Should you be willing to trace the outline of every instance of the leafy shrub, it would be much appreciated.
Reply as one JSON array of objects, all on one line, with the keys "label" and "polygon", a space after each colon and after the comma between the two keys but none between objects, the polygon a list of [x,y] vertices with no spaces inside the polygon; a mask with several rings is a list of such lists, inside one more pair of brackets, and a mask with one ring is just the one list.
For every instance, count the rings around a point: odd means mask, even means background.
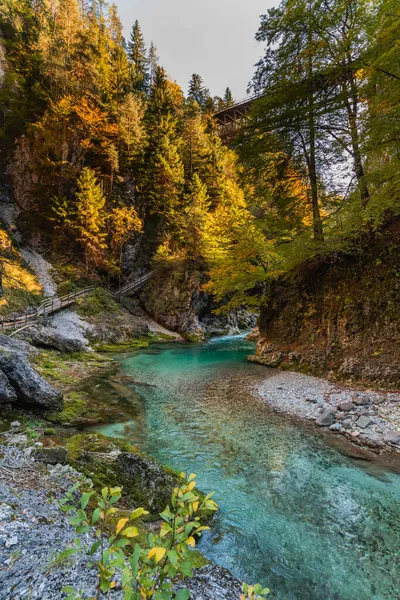
[{"label": "leafy shrub", "polygon": [[[95,560],[98,571],[98,584],[96,598],[105,597],[112,589],[117,587],[119,581],[124,593],[124,600],[188,600],[190,596],[188,590],[184,589],[174,592],[172,584],[173,579],[192,576],[194,553],[190,551],[196,544],[196,540],[208,526],[202,525],[204,515],[217,510],[217,505],[212,499],[213,492],[203,498],[195,492],[195,475],[191,474],[181,486],[174,489],[170,503],[160,515],[163,521],[158,534],[149,533],[144,544],[140,545],[136,540],[139,536],[139,529],[131,523],[149,513],[142,508],[137,508],[129,515],[118,518],[118,509],[114,506],[121,499],[122,487],[103,488],[100,495],[92,491],[82,493],[78,507],[73,502],[73,493],[80,484],[75,485],[63,500],[60,507],[62,511],[70,513],[69,523],[74,526],[77,535],[89,532],[94,526],[97,540],[89,547],[83,547],[79,537],[75,538],[74,546],[66,549],[60,556],[64,558],[84,550],[93,556],[100,551],[99,559]],[[269,590],[258,585],[250,586],[243,584],[243,593],[240,600],[257,600],[268,594]],[[62,589],[69,600],[83,600],[82,591],[69,586]]]}]

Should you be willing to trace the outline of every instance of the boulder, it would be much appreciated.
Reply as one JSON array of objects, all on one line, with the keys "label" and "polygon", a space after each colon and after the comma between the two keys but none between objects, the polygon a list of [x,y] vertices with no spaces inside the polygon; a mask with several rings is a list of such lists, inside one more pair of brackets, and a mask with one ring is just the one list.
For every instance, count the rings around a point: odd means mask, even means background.
[{"label": "boulder", "polygon": [[66,448],[59,446],[50,448],[48,447],[42,447],[36,448],[32,451],[31,456],[36,460],[43,463],[55,465],[56,464],[67,464],[67,457],[68,453]]},{"label": "boulder", "polygon": [[4,352],[11,351],[17,352],[25,356],[27,356],[32,353],[37,353],[37,350],[30,344],[25,341],[15,339],[0,333],[0,353]]},{"label": "boulder", "polygon": [[15,402],[17,399],[17,395],[15,391],[10,384],[8,379],[4,373],[0,370],[0,404],[7,404]]},{"label": "boulder", "polygon": [[30,364],[26,356],[14,351],[4,351],[0,353],[0,368],[6,376],[9,382],[16,393],[18,401],[22,404],[56,410],[61,410],[63,405],[63,396],[61,392],[54,388],[35,371]]},{"label": "boulder", "polygon": [[88,347],[87,340],[81,336],[65,335],[60,331],[53,327],[48,327],[39,325],[35,325],[18,334],[32,345],[42,348],[49,348],[54,349],[60,352],[77,352],[86,351]]},{"label": "boulder", "polygon": [[134,498],[138,505],[142,505],[151,510],[159,512],[163,510],[170,500],[172,492],[177,483],[176,476],[168,473],[157,463],[148,457],[133,453],[123,452],[116,457],[116,467],[120,475],[120,481],[124,488],[124,492],[127,493]]},{"label": "boulder", "polygon": [[400,431],[396,430],[387,433],[384,437],[384,441],[391,444],[400,445]]},{"label": "boulder", "polygon": [[360,416],[356,422],[356,426],[361,428],[364,429],[368,427],[369,425],[373,423],[373,419],[372,421],[368,416]]},{"label": "boulder", "polygon": [[351,411],[354,407],[354,406],[353,402],[349,401],[348,401],[346,402],[345,402],[338,404],[338,409],[341,411],[346,412]]},{"label": "boulder", "polygon": [[316,420],[316,424],[321,427],[326,427],[330,426],[334,423],[335,419],[335,411],[334,411],[331,406],[330,408],[326,408]]}]

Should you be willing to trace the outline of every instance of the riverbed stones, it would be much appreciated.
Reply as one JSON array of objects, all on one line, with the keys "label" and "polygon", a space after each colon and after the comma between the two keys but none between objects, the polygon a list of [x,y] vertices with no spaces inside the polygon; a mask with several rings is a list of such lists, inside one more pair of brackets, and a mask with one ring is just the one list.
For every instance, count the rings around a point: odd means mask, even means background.
[{"label": "riverbed stones", "polygon": [[354,405],[353,402],[349,401],[348,401],[338,404],[338,408],[339,410],[344,412],[348,412],[354,409]]},{"label": "riverbed stones", "polygon": [[371,403],[371,398],[367,395],[363,394],[365,395],[356,396],[353,401],[353,403],[357,406],[363,406],[367,405]]},{"label": "riverbed stones", "polygon": [[371,419],[367,416],[360,416],[356,422],[356,426],[361,428],[364,429],[368,427],[373,423],[373,420]]},{"label": "riverbed stones", "polygon": [[400,431],[395,430],[397,431],[391,431],[385,434],[384,439],[385,442],[391,444],[400,445]]},{"label": "riverbed stones", "polygon": [[175,589],[189,589],[191,600],[230,600],[239,599],[241,592],[241,584],[237,579],[233,577],[231,573],[219,565],[210,564],[198,569],[194,570],[192,578],[186,580],[175,584]]},{"label": "riverbed stones", "polygon": [[335,419],[335,414],[336,410],[332,407],[328,408],[326,408],[316,420],[316,424],[321,427],[326,427],[330,426],[334,423]]},{"label": "riverbed stones", "polygon": [[379,395],[373,398],[373,404],[382,404],[387,399],[383,396]]},{"label": "riverbed stones", "polygon": [[340,432],[342,429],[342,425],[339,423],[334,423],[328,428],[332,431],[336,432]]}]

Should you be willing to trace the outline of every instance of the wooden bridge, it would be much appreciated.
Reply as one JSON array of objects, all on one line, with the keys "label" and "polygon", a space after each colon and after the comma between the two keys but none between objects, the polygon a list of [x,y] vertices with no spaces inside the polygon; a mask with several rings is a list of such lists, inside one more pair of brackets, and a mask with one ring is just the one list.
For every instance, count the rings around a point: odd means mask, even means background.
[{"label": "wooden bridge", "polygon": [[260,98],[265,94],[262,93],[250,96],[237,102],[231,106],[213,114],[219,128],[220,137],[222,138],[224,142],[229,142],[240,129],[242,129],[246,122],[251,106],[258,99]]},{"label": "wooden bridge", "polygon": [[[0,322],[0,331],[17,330],[23,329],[36,322],[40,319],[44,319],[51,314],[68,307],[75,303],[79,298],[88,294],[96,290],[97,286],[90,286],[80,290],[61,297],[54,297],[46,299],[41,305],[31,312],[16,316],[12,319],[2,319]],[[154,272],[152,271],[144,275],[129,282],[123,286],[116,292],[110,292],[115,299],[119,301],[124,297],[136,292],[142,287],[154,276]]]}]

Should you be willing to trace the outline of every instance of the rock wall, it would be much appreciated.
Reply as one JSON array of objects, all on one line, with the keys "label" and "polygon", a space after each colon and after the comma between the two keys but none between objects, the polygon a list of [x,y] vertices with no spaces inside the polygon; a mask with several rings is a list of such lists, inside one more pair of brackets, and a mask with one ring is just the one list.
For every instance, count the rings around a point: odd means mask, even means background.
[{"label": "rock wall", "polygon": [[202,286],[206,280],[206,275],[202,272],[188,268],[180,270],[167,270],[161,271],[150,282],[141,295],[141,302],[146,312],[167,329],[178,332],[189,340],[198,340],[215,335],[221,335],[233,333],[239,333],[240,330],[251,329],[256,324],[256,316],[245,309],[231,313],[225,317],[216,316],[213,312],[217,307],[211,296],[202,291]]},{"label": "rock wall", "polygon": [[271,287],[269,297],[262,308],[259,321],[260,335],[254,360],[268,366],[288,368],[352,381],[365,382],[400,388],[400,219],[395,219],[378,234],[361,242],[357,253],[332,256],[328,259],[303,266]]}]

